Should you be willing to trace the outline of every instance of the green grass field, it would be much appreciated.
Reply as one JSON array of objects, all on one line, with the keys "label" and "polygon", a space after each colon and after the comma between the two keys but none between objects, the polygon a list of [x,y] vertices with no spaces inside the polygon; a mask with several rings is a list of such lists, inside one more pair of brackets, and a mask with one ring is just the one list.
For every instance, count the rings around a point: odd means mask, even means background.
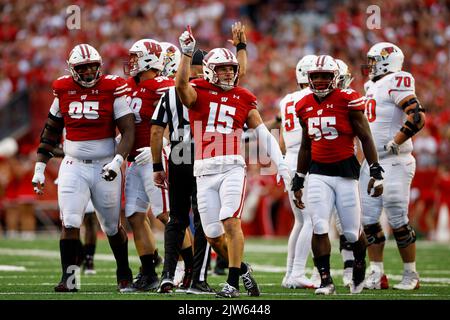
[{"label": "green grass field", "polygon": [[[90,276],[81,275],[81,289],[78,293],[58,294],[53,292],[53,286],[60,280],[60,268],[58,242],[56,237],[39,238],[31,241],[0,239],[0,300],[12,299],[29,300],[39,299],[52,300],[70,299],[89,300],[161,299],[184,300],[217,299],[213,296],[187,295],[183,293],[176,293],[169,295],[162,295],[155,293],[144,293],[122,294],[116,292],[114,260],[106,240],[99,240],[95,263],[97,274]],[[285,289],[280,286],[284,273],[287,243],[287,239],[254,239],[246,239],[245,258],[253,267],[255,277],[260,285],[262,293],[256,300],[300,299],[305,300],[327,299],[350,300],[354,299],[373,300],[450,300],[450,244],[446,243],[441,244],[422,241],[417,241],[417,268],[421,277],[421,286],[419,290],[405,292],[390,289],[377,291],[364,290],[360,295],[350,295],[348,289],[342,286],[341,272],[342,262],[335,242],[333,246],[332,257],[332,273],[337,289],[337,295],[327,297],[314,295],[314,290],[302,289]],[[385,253],[385,271],[389,278],[391,287],[401,280],[402,268],[398,252],[393,241],[388,241]],[[129,241],[130,259],[133,272],[137,271],[139,264],[132,241]],[[208,281],[214,288],[219,288],[219,284],[226,281],[225,276],[218,276],[210,274]],[[163,244],[159,242],[160,253],[163,254]],[[308,261],[308,268],[311,272],[312,261]],[[246,299],[247,295],[241,295],[241,299]],[[162,267],[158,267],[159,274]]]}]

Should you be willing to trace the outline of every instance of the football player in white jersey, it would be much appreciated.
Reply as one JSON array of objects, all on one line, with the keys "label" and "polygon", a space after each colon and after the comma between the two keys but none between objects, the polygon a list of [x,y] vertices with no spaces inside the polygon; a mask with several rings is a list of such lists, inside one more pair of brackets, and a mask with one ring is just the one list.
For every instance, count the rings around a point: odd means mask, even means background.
[{"label": "football player in white jersey", "polygon": [[[288,189],[288,194],[295,221],[288,240],[288,249],[286,273],[282,281],[282,287],[289,288],[314,288],[315,286],[313,282],[305,276],[305,268],[309,253],[311,250],[312,226],[312,221],[306,210],[297,208],[294,203],[294,193]],[[281,118],[281,125],[282,135],[286,148],[285,158],[291,172],[292,176],[295,174],[297,161],[298,152],[300,148],[302,135],[302,129],[295,112],[295,103],[308,93],[311,93],[308,82],[307,72],[312,68],[317,56],[313,55],[306,55],[297,63],[296,70],[296,78],[300,90],[294,92],[286,95],[279,103]]]},{"label": "football player in white jersey", "polygon": [[[415,85],[413,76],[409,73],[402,70],[404,56],[400,48],[390,42],[380,42],[371,47],[367,54],[368,62],[362,69],[368,71],[369,81],[365,84],[366,98],[366,113],[377,149],[380,157],[380,163],[385,170],[385,191],[381,197],[374,198],[362,192],[363,225],[369,244],[370,273],[366,281],[365,287],[371,289],[388,289],[388,282],[383,269],[383,250],[385,242],[385,237],[379,221],[383,208],[393,232],[404,265],[403,280],[392,288],[403,290],[411,290],[419,288],[419,276],[416,270],[416,249],[415,245],[416,235],[409,223],[408,216],[408,208],[411,182],[415,172],[415,160],[411,153],[413,149],[411,137],[423,128],[425,121],[425,111],[415,95]],[[364,186],[369,178],[369,169],[365,161],[361,169],[360,185]]]}]

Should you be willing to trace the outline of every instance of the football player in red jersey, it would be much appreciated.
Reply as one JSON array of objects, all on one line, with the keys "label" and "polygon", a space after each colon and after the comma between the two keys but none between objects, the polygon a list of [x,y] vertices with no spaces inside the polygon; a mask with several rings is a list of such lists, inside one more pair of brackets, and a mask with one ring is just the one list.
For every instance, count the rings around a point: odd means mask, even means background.
[{"label": "football player in red jersey", "polygon": [[[60,247],[62,270],[62,279],[54,289],[58,292],[75,292],[78,288],[73,281],[80,250],[80,228],[88,202],[90,198],[98,212],[98,217],[103,230],[107,234],[109,242],[117,263],[116,273],[119,291],[124,292],[131,288],[132,276],[128,261],[127,235],[120,223],[121,182],[122,178],[120,169],[124,159],[130,151],[134,141],[134,117],[126,101],[126,95],[129,91],[126,81],[118,76],[101,74],[102,59],[96,49],[87,44],[81,44],[74,47],[69,56],[68,65],[72,76],[62,76],[53,82],[54,99],[41,138],[32,183],[36,193],[42,194],[45,180],[44,173],[47,161],[53,157],[53,149],[60,140],[62,131],[66,128],[66,138],[64,146],[65,155],[59,170],[58,199],[61,214],[62,228]],[[116,126],[122,134],[122,141],[117,146],[115,140]]]},{"label": "football player in red jersey", "polygon": [[[353,271],[353,282],[350,286],[351,293],[360,293],[364,287],[365,267],[365,260],[367,241],[361,229],[361,208],[358,185],[360,166],[355,156],[354,145],[355,136],[359,138],[365,156],[370,166],[370,180],[366,191],[375,197],[381,196],[383,189],[382,167],[378,164],[378,157],[368,123],[364,113],[364,98],[352,89],[337,89],[337,79],[339,75],[339,68],[332,56],[322,55],[317,57],[314,67],[308,71],[308,79],[312,93],[308,94],[296,103],[296,112],[303,128],[303,137],[298,157],[297,172],[292,182],[292,189],[295,193],[297,206],[302,209],[308,206],[312,216],[313,224],[312,247],[315,265],[321,276],[321,284],[315,293],[327,295],[336,293],[330,273],[330,257],[331,247],[328,235],[330,215],[334,205],[336,207],[345,239],[352,244],[354,256]],[[302,192],[305,176],[308,172],[307,199],[302,199]]]},{"label": "football player in red jersey", "polygon": [[233,53],[225,48],[217,48],[210,51],[203,59],[204,79],[196,79],[189,83],[191,59],[195,48],[195,40],[189,28],[179,38],[183,55],[176,80],[176,88],[182,102],[189,110],[190,123],[195,143],[195,152],[194,173],[197,183],[198,208],[206,237],[217,253],[228,259],[229,271],[227,282],[217,295],[218,297],[233,298],[239,296],[239,276],[241,276],[248,294],[252,296],[260,296],[260,289],[251,274],[251,267],[242,261],[244,242],[240,217],[242,211],[246,177],[244,160],[240,152],[241,131],[246,123],[249,128],[254,128],[261,142],[278,168],[278,173],[287,183],[289,178],[288,168],[283,159],[277,142],[264,125],[257,109],[256,97],[246,89],[237,86],[239,69],[239,64]]},{"label": "football player in red jersey", "polygon": [[129,164],[126,170],[125,197],[125,214],[132,228],[136,247],[142,264],[141,270],[133,286],[136,290],[145,291],[154,290],[158,287],[159,281],[155,271],[156,255],[155,257],[156,243],[149,220],[146,214],[149,204],[153,214],[163,222],[167,224],[168,203],[167,189],[156,187],[153,182],[153,166],[151,157],[150,142],[151,118],[161,96],[169,87],[174,86],[174,80],[167,77],[159,76],[164,67],[164,56],[160,43],[152,39],[141,39],[132,45],[129,51],[129,61],[125,72],[131,76],[127,81],[132,90],[129,96],[129,103],[135,117],[135,141],[127,160]]}]

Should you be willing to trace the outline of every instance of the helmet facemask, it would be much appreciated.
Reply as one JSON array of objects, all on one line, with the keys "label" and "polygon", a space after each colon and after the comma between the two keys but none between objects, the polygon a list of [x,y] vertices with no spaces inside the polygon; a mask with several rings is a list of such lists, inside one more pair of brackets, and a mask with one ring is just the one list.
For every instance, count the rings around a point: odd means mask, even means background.
[{"label": "helmet facemask", "polygon": [[142,52],[136,52],[130,52],[129,56],[128,61],[125,62],[124,67],[124,72],[126,75],[134,77],[138,75],[141,71],[139,65],[139,53],[140,53],[140,56],[143,56]]},{"label": "helmet facemask", "polygon": [[213,70],[216,78],[216,84],[224,90],[228,91],[229,90],[236,86],[237,79],[238,73],[238,65],[218,65],[220,66],[215,66]]},{"label": "helmet facemask", "polygon": [[93,86],[99,81],[101,74],[101,62],[90,62],[88,63],[81,63],[77,65],[69,65],[69,69],[71,73],[74,80],[82,86],[88,88]]},{"label": "helmet facemask", "polygon": [[337,87],[336,83],[338,75],[338,71],[328,70],[314,70],[308,72],[308,79],[310,88],[313,93],[320,97],[324,97],[333,91]]}]

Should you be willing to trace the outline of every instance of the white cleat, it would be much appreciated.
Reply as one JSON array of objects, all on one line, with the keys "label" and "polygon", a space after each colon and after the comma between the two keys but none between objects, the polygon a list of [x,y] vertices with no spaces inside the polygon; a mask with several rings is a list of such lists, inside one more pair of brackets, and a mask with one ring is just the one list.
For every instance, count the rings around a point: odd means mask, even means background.
[{"label": "white cleat", "polygon": [[389,288],[388,279],[386,275],[375,269],[372,269],[370,273],[365,281],[364,288],[370,289],[373,290],[387,289]]},{"label": "white cleat", "polygon": [[319,288],[321,284],[321,279],[320,274],[315,267],[314,270],[312,274],[310,279],[312,283],[313,283],[316,288]]},{"label": "white cleat", "polygon": [[350,285],[350,293],[353,294],[358,294],[362,292],[364,288],[364,281],[357,285],[356,286],[352,280],[352,283]]},{"label": "white cleat", "polygon": [[343,272],[343,285],[348,288],[350,288],[351,284],[352,284],[353,268],[349,267],[351,268],[345,268]]},{"label": "white cleat", "polygon": [[419,288],[420,287],[419,282],[419,275],[417,272],[409,271],[404,271],[402,280],[400,283],[393,286],[393,289],[402,290],[414,290]]},{"label": "white cleat", "polygon": [[289,288],[288,284],[289,276],[290,275],[285,275],[282,281],[281,286],[284,288]]},{"label": "white cleat", "polygon": [[293,289],[314,289],[319,287],[320,286],[316,286],[311,280],[304,276],[298,277],[293,277],[291,276],[288,280],[287,282],[288,288]]},{"label": "white cleat", "polygon": [[178,261],[177,266],[175,272],[174,279],[174,283],[175,287],[177,287],[181,284],[182,284],[184,278],[185,272],[184,262],[182,261]]},{"label": "white cleat", "polygon": [[331,283],[326,286],[322,287],[319,287],[319,288],[315,290],[315,294],[318,295],[332,295],[336,294],[336,290],[334,284]]}]

